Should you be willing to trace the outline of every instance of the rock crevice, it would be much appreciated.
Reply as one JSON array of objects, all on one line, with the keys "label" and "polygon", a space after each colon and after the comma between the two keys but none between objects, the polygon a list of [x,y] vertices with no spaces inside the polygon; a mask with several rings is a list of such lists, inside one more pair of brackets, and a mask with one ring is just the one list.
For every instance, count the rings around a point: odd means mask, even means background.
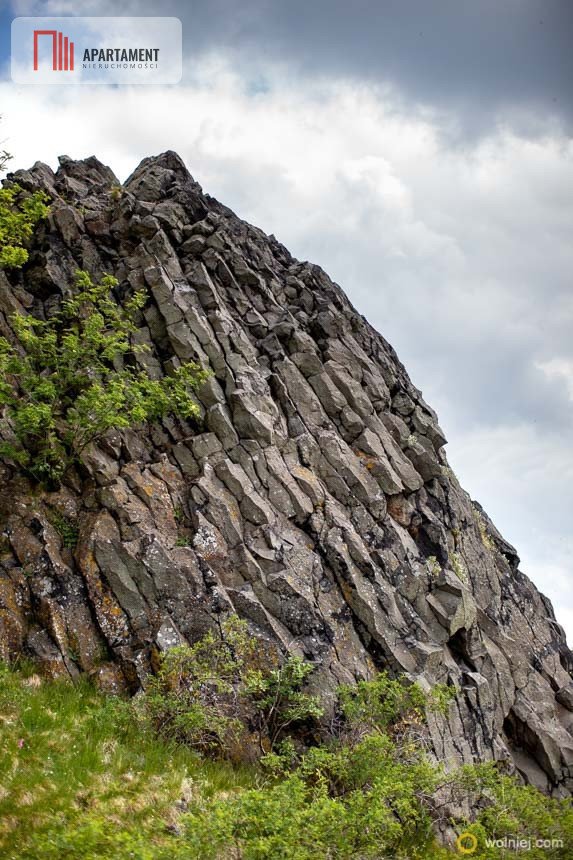
[{"label": "rock crevice", "polygon": [[[571,791],[573,771],[573,692],[570,653],[550,605],[520,570],[517,553],[461,487],[446,462],[444,433],[389,344],[354,309],[340,288],[317,266],[295,260],[282,245],[204,193],[175,153],[145,159],[122,188],[110,170],[93,158],[78,162],[63,157],[57,173],[42,163],[12,176],[26,189],[44,189],[52,199],[49,220],[36,231],[27,266],[20,272],[0,273],[0,333],[10,337],[10,315],[18,310],[45,317],[72,286],[76,268],[112,273],[119,281],[117,300],[142,287],[149,293],[135,340],[150,349],[137,357],[153,377],[168,373],[181,362],[197,360],[214,374],[200,392],[201,416],[193,425],[171,418],[151,427],[113,435],[87,452],[82,469],[58,493],[38,493],[8,465],[1,465],[0,650],[6,659],[26,651],[54,675],[89,672],[108,689],[143,687],[159,652],[179,642],[194,641],[216,624],[221,613],[238,612],[258,635],[316,662],[313,684],[324,691],[372,674],[378,667],[406,673],[427,687],[437,682],[455,685],[459,692],[447,716],[430,717],[434,753],[449,765],[470,760],[505,760],[542,789],[559,794]],[[76,525],[78,543],[67,547],[55,524],[64,516]]]}]

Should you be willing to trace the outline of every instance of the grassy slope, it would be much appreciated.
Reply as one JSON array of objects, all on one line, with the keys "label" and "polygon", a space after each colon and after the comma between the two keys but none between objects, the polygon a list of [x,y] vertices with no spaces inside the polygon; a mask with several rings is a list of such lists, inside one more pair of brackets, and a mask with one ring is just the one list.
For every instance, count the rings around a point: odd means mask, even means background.
[{"label": "grassy slope", "polygon": [[180,840],[175,833],[181,797],[199,790],[204,797],[230,792],[250,784],[256,775],[223,764],[203,761],[187,749],[158,741],[138,725],[128,704],[96,693],[85,682],[75,686],[60,682],[41,682],[35,674],[27,677],[0,669],[0,856],[6,860],[29,858],[79,860],[175,857]]},{"label": "grassy slope", "polygon": [[[352,762],[359,767],[358,777],[373,770],[367,782],[377,785],[379,804],[375,794],[348,793],[344,802],[320,792],[320,766],[313,771],[316,790],[312,801],[297,773],[274,782],[257,767],[237,767],[200,758],[187,748],[160,740],[145,727],[134,704],[95,692],[85,680],[77,684],[42,681],[30,671],[13,672],[0,664],[0,859],[5,860],[202,860],[370,860],[448,860],[461,854],[438,845],[414,801],[417,768],[397,765],[391,754],[377,765],[367,752],[372,746],[357,747]],[[485,837],[507,835],[561,837],[561,846],[554,849],[532,847],[527,860],[567,860],[572,857],[573,811],[570,802],[550,800],[535,790],[504,780],[496,783],[497,800],[486,808],[471,828],[481,842],[473,856],[482,860],[499,860],[515,856],[513,851],[485,847]],[[403,832],[394,839],[393,831],[402,826]],[[317,748],[318,762],[327,751]]]}]

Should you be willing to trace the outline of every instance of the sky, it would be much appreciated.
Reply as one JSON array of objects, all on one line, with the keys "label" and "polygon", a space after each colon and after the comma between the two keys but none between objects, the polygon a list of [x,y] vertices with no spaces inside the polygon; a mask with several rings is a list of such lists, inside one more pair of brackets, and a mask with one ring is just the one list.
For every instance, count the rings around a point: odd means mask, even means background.
[{"label": "sky", "polygon": [[412,379],[438,413],[449,442],[447,455],[463,486],[482,504],[506,538],[516,545],[524,570],[553,601],[557,617],[573,643],[573,290],[573,98],[573,4],[568,0],[353,0],[202,0],[122,3],[123,15],[175,15],[183,20],[184,72],[180,85],[167,87],[16,87],[9,78],[9,24],[15,15],[112,15],[117,2],[0,0],[0,146],[14,153],[13,168],[28,167],[40,159],[55,168],[59,154],[80,158],[95,154],[124,181],[144,156],[176,149],[202,187],[247,220],[276,235],[297,257],[319,263],[345,290],[356,307],[396,348]]}]

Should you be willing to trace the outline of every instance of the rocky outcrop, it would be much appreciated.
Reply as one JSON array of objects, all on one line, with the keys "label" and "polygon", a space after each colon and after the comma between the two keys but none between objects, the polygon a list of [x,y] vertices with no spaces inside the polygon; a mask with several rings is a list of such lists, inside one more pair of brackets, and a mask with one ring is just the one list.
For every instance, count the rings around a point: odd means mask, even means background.
[{"label": "rocky outcrop", "polygon": [[25,189],[43,188],[52,200],[49,222],[38,229],[25,270],[0,275],[0,332],[10,336],[9,315],[17,310],[46,315],[70,288],[77,267],[119,278],[118,301],[136,287],[150,292],[136,339],[151,348],[138,356],[152,375],[167,373],[180,362],[195,358],[214,372],[200,394],[202,415],[194,426],[172,418],[152,427],[112,435],[86,455],[83,467],[56,493],[40,493],[6,465],[1,466],[0,647],[5,658],[27,652],[52,674],[91,673],[105,689],[138,688],[152,669],[158,653],[178,642],[193,641],[233,610],[249,622],[254,634],[315,661],[314,684],[326,692],[385,667],[429,685],[442,681],[460,690],[446,717],[429,716],[434,752],[447,763],[504,758],[532,782],[559,795],[571,789],[573,700],[570,654],[550,604],[519,569],[518,555],[461,487],[445,460],[443,430],[388,343],[355,311],[344,294],[318,266],[296,261],[273,236],[269,237],[202,192],[177,155],[168,153],[144,160],[121,190],[111,171],[93,158],[77,163],[64,157],[56,175],[42,163],[15,175]]}]

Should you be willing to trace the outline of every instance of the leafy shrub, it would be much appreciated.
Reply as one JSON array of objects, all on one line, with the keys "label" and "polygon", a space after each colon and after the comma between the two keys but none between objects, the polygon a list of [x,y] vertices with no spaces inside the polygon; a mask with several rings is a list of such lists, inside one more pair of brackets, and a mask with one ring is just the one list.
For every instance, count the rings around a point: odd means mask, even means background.
[{"label": "leafy shrub", "polygon": [[233,616],[222,625],[220,637],[210,632],[192,646],[181,646],[170,649],[163,655],[157,675],[150,680],[145,700],[146,712],[157,730],[163,737],[170,737],[206,753],[232,757],[235,749],[254,735],[262,752],[272,748],[289,725],[318,716],[322,713],[315,698],[300,690],[313,667],[296,657],[288,657],[282,666],[272,666],[270,655],[265,656],[260,647],[261,643],[250,635],[246,623]]},{"label": "leafy shrub", "polygon": [[456,686],[441,684],[436,684],[433,687],[427,701],[428,710],[445,716],[448,714],[450,705],[455,698],[459,690]]},{"label": "leafy shrub", "polygon": [[[260,789],[252,789],[208,807],[197,802],[185,818],[187,838],[199,856],[210,857],[229,856],[230,847],[235,846],[240,857],[256,859],[270,857],[312,860],[321,858],[433,857],[434,840],[431,817],[423,799],[434,790],[440,772],[421,755],[416,759],[403,760],[397,747],[387,735],[370,735],[354,745],[336,744],[330,748],[322,746],[309,749],[292,772],[275,772],[276,780]],[[409,853],[414,844],[420,854]],[[220,825],[213,830],[213,819]]]},{"label": "leafy shrub", "polygon": [[496,552],[496,545],[488,531],[487,524],[483,513],[476,508],[473,508],[473,513],[480,535],[481,540],[485,548],[492,552]]},{"label": "leafy shrub", "polygon": [[[501,773],[496,763],[490,762],[465,766],[452,776],[453,797],[469,799],[471,807],[477,810],[472,821],[459,822],[459,832],[472,834],[478,841],[472,856],[481,860],[493,860],[514,852],[513,846],[521,840],[525,855],[533,860],[545,860],[549,857],[559,860],[569,860],[573,841],[573,803],[571,798],[558,799],[547,797],[532,785],[522,785],[515,777]],[[507,839],[507,851],[502,845],[494,843],[499,840],[503,843]]]},{"label": "leafy shrub", "polygon": [[[32,234],[36,224],[48,215],[47,196],[40,191],[27,195],[20,186],[15,184],[0,188],[0,268],[19,268],[28,260],[28,253],[24,246]],[[6,161],[5,154],[0,154],[0,170]]]},{"label": "leafy shrub", "polygon": [[335,735],[345,743],[351,745],[365,737],[378,734],[383,736],[390,735],[395,743],[399,744],[403,750],[408,752],[427,747],[429,742],[426,721],[428,712],[447,716],[450,704],[457,694],[457,687],[436,683],[428,694],[416,683],[412,683],[406,676],[393,678],[384,670],[371,680],[359,682],[355,685],[344,685],[338,688],[339,705],[342,718],[337,725]]},{"label": "leafy shrub", "polygon": [[433,578],[437,578],[440,574],[442,570],[441,566],[436,557],[432,555],[426,559],[426,567],[429,573]]},{"label": "leafy shrub", "polygon": [[426,703],[426,696],[418,684],[407,683],[406,679],[392,679],[387,672],[381,672],[372,680],[359,682],[355,685],[344,685],[339,688],[339,701],[343,717],[342,732],[347,738],[362,737],[374,733],[385,733],[392,727],[393,731],[403,732],[422,725],[424,721],[424,707]]},{"label": "leafy shrub", "polygon": [[0,337],[0,407],[5,406],[0,428],[11,441],[0,444],[0,456],[18,464],[33,478],[50,486],[57,486],[71,464],[80,460],[87,446],[101,439],[109,430],[126,428],[173,413],[185,418],[197,417],[199,409],[193,394],[209,375],[193,362],[182,365],[170,376],[154,380],[130,361],[131,354],[144,350],[145,346],[131,346],[130,337],[135,331],[134,317],[146,302],[146,293],[138,292],[122,306],[117,304],[110,293],[119,282],[107,274],[95,285],[86,272],[78,271],[75,293],[62,302],[61,309],[46,321],[22,314],[13,314],[11,321],[18,342],[16,346]]},{"label": "leafy shrub", "polygon": [[261,750],[266,739],[271,749],[274,749],[279,739],[291,725],[313,718],[317,719],[322,716],[323,710],[317,698],[301,690],[307,678],[314,670],[314,666],[296,656],[289,656],[282,665],[269,671],[251,670],[245,677],[246,686],[244,692],[256,710],[255,719]]},{"label": "leafy shrub", "polygon": [[459,552],[453,552],[450,557],[451,565],[453,570],[456,575],[462,582],[467,584],[468,580],[468,575],[466,567],[463,558]]},{"label": "leafy shrub", "polygon": [[158,672],[149,682],[145,702],[146,711],[159,734],[207,752],[228,748],[243,728],[237,716],[238,689],[242,672],[253,651],[253,643],[243,626],[232,619],[226,622],[221,638],[210,632],[193,645],[170,648],[162,657]]},{"label": "leafy shrub", "polygon": [[[430,761],[421,747],[395,730],[409,715],[395,685],[380,685],[394,702],[382,713],[387,728],[359,737],[332,738],[303,752],[287,734],[266,757],[264,770],[205,759],[183,746],[157,736],[143,716],[150,691],[127,701],[97,693],[83,678],[78,684],[41,681],[28,663],[15,673],[0,664],[0,782],[0,854],[4,857],[44,857],[54,860],[220,860],[239,857],[243,860],[375,860],[451,860],[462,855],[454,846],[440,846],[432,832],[438,818],[451,824],[457,833],[471,832],[478,842],[472,856],[484,860],[515,855],[487,842],[498,839],[532,839],[526,854],[534,860],[569,860],[573,835],[572,801],[552,799],[502,773],[494,763],[472,765],[447,773]],[[231,618],[225,651],[213,637],[218,657],[212,669],[232,677],[233,648],[251,653],[245,627]],[[469,802],[471,820],[451,820],[443,805],[444,794],[454,803]],[[208,668],[209,660],[204,646],[198,662]],[[556,840],[554,847],[538,846],[536,840]]]},{"label": "leafy shrub", "polygon": [[5,150],[0,150],[0,172],[3,172],[6,168],[6,164],[10,161],[13,156]]}]

